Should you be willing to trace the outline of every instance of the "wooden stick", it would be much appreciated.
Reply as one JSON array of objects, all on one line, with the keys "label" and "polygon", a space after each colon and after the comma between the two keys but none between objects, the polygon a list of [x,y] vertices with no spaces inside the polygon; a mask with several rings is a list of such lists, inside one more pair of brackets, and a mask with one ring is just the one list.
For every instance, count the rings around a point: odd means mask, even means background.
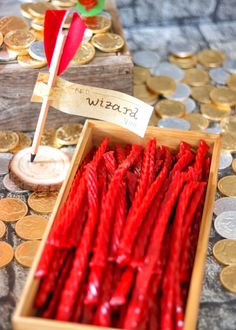
[{"label": "wooden stick", "polygon": [[[53,86],[56,80],[60,62],[63,51],[63,49],[66,39],[67,35],[61,31],[60,31],[58,35],[57,40],[50,67],[50,73],[48,83],[48,87],[49,91]],[[39,117],[36,129],[32,146],[31,161],[32,162],[33,162],[36,156],[40,143],[48,111],[51,102],[48,97],[47,95],[43,100]]]}]

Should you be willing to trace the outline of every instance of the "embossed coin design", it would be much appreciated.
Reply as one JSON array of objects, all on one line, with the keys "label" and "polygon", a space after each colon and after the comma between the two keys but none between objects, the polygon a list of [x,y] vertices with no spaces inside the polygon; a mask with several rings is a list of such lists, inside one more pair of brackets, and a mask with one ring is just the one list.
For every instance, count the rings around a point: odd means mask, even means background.
[{"label": "embossed coin design", "polygon": [[225,132],[229,133],[230,135],[231,133],[233,137],[234,135],[236,139],[236,117],[230,116],[230,117],[222,119],[221,124],[220,122],[221,129]]},{"label": "embossed coin design", "polygon": [[31,142],[31,138],[26,134],[22,132],[18,131],[16,132],[19,137],[19,142],[17,146],[13,149],[10,151],[13,153],[15,153],[21,150],[30,146],[32,141]]},{"label": "embossed coin design", "polygon": [[220,159],[219,170],[221,170],[227,168],[231,165],[232,161],[232,156],[230,152],[222,150],[224,151],[221,152]]},{"label": "embossed coin design", "polygon": [[213,254],[217,261],[224,265],[236,264],[236,240],[226,239],[224,239],[219,241],[214,245],[213,250]]},{"label": "embossed coin design", "polygon": [[10,244],[1,241],[0,244],[0,268],[2,268],[8,265],[12,260],[14,256],[14,252],[12,246]]},{"label": "embossed coin design", "polygon": [[209,123],[208,119],[204,118],[201,114],[197,113],[187,113],[185,117],[183,118],[185,119],[189,122],[191,126],[191,130],[202,130],[208,127]]},{"label": "embossed coin design", "polygon": [[18,186],[10,179],[9,174],[8,174],[4,176],[3,181],[2,181],[5,188],[6,189],[11,192],[17,194],[27,193],[29,192],[28,190],[24,190],[22,189]]},{"label": "embossed coin design", "polygon": [[41,216],[37,215],[28,215],[18,221],[15,226],[15,230],[17,235],[21,238],[25,240],[35,240],[42,239],[44,233],[47,225],[48,224],[48,220]]},{"label": "embossed coin design", "polygon": [[210,97],[213,102],[218,105],[228,106],[232,106],[236,104],[236,92],[235,92],[230,89],[226,87],[216,87],[218,88],[214,88],[210,93]]},{"label": "embossed coin design", "polygon": [[157,113],[161,118],[170,117],[183,117],[185,113],[185,108],[184,104],[178,101],[168,100],[162,100],[158,102],[155,107],[155,110]]},{"label": "embossed coin design", "polygon": [[218,188],[221,193],[222,194],[229,197],[236,197],[236,175],[231,175],[221,178],[218,182]]},{"label": "embossed coin design", "polygon": [[98,33],[102,33],[106,32],[111,28],[112,22],[108,17],[102,16],[95,16],[91,17],[87,17],[84,19],[88,29],[93,30],[91,31],[95,34]]},{"label": "embossed coin design", "polygon": [[2,198],[4,199],[0,199],[0,220],[4,221],[5,222],[15,222],[17,221],[26,215],[28,211],[28,207],[27,206],[22,200],[14,198]]},{"label": "embossed coin design", "polygon": [[63,145],[59,143],[58,144],[56,137],[56,129],[52,128],[45,128],[42,135],[41,139],[40,144],[44,146],[48,146],[56,148],[59,148]]},{"label": "embossed coin design", "polygon": [[222,143],[222,147],[223,149],[228,151],[231,152],[235,152],[236,150],[236,140],[235,136],[232,135],[228,133],[223,133],[221,136]]},{"label": "embossed coin design", "polygon": [[214,224],[215,229],[219,235],[225,238],[232,239],[236,239],[236,212],[234,211],[225,211],[216,217]]},{"label": "embossed coin design", "polygon": [[18,145],[19,141],[19,137],[15,132],[9,131],[0,131],[0,152],[6,152],[10,151],[16,147]]},{"label": "embossed coin design", "polygon": [[44,45],[42,41],[37,41],[32,43],[29,49],[29,54],[33,59],[41,61],[46,61],[46,57],[44,49]]},{"label": "embossed coin design", "polygon": [[28,23],[23,19],[17,16],[5,16],[0,19],[0,32],[4,35],[8,33],[10,31],[17,30],[28,29],[29,27]]},{"label": "embossed coin design", "polygon": [[229,211],[236,211],[236,198],[232,197],[224,197],[217,199],[214,203],[214,207],[213,211],[215,215],[218,215],[222,213],[222,212]]},{"label": "embossed coin design", "polygon": [[198,53],[198,60],[203,66],[212,68],[214,67],[218,67],[222,65],[224,61],[225,57],[224,53],[221,52],[216,50],[210,49],[204,49]]},{"label": "embossed coin design", "polygon": [[8,173],[8,169],[9,163],[12,157],[12,155],[8,153],[0,153],[0,175],[3,175]]},{"label": "embossed coin design", "polygon": [[231,265],[224,268],[223,269],[220,274],[220,280],[224,288],[225,288],[231,292],[234,293],[236,293],[236,265]]},{"label": "embossed coin design", "polygon": [[80,46],[71,62],[73,64],[79,64],[79,65],[88,63],[94,58],[95,54],[95,49],[93,45],[88,42],[83,42]]},{"label": "embossed coin design", "polygon": [[81,124],[67,124],[57,129],[56,134],[56,138],[59,143],[63,145],[70,145],[77,144],[78,141],[82,130],[83,129],[83,125]]},{"label": "embossed coin design", "polygon": [[192,68],[185,71],[184,82],[189,85],[192,86],[199,86],[206,85],[209,81],[209,76],[207,72],[201,69],[196,68]]},{"label": "embossed coin design", "polygon": [[27,30],[14,30],[16,31],[11,31],[6,34],[4,38],[4,43],[9,47],[15,50],[21,49],[30,47],[30,46],[35,40],[35,35],[31,32]]},{"label": "embossed coin design", "polygon": [[40,241],[36,240],[32,241],[27,241],[23,243],[16,247],[15,252],[15,258],[18,263],[25,267],[31,267],[32,264],[35,256],[38,250],[40,243]]},{"label": "embossed coin design", "polygon": [[168,95],[174,93],[176,89],[176,85],[175,81],[171,78],[164,76],[153,76],[148,78],[146,83],[149,89],[153,92],[159,94]]},{"label": "embossed coin design", "polygon": [[191,93],[192,97],[198,102],[203,103],[211,103],[210,94],[210,93],[214,88],[214,86],[208,85],[203,85],[205,86],[193,87],[192,86]]},{"label": "embossed coin design", "polygon": [[117,34],[111,33],[100,33],[102,34],[97,34],[92,37],[92,44],[98,49],[104,52],[116,52],[120,50],[124,45],[124,41],[122,37]]},{"label": "embossed coin design", "polygon": [[6,226],[3,221],[0,221],[0,239],[5,235],[6,231]]},{"label": "embossed coin design", "polygon": [[221,110],[217,108],[217,107],[212,104],[202,104],[200,109],[203,116],[208,119],[212,121],[216,121],[216,122],[220,121],[224,118],[230,115],[230,110]]},{"label": "embossed coin design", "polygon": [[31,194],[28,199],[28,204],[31,209],[38,213],[45,214],[51,213],[53,210],[58,194],[57,192],[35,192]]}]

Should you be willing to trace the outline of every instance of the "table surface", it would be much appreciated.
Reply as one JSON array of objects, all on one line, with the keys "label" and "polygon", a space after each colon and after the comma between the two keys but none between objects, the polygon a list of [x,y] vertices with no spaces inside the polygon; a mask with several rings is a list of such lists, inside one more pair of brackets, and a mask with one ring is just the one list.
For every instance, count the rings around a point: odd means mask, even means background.
[{"label": "table surface", "polygon": [[[168,53],[168,49],[171,42],[193,42],[199,45],[199,47],[211,47],[220,49],[226,52],[229,57],[236,59],[236,21],[225,21],[217,23],[213,23],[212,21],[200,22],[193,21],[193,24],[174,24],[166,26],[138,27],[133,26],[125,30],[130,50],[134,52],[137,50],[154,50],[159,54],[162,59],[166,59]],[[222,267],[215,260],[212,255],[212,247],[221,237],[217,234],[212,225],[210,236],[205,271],[205,277],[203,285],[198,322],[198,330],[236,330],[236,295],[228,292],[221,286],[219,279],[219,273]],[[0,330],[11,330],[11,316],[24,285],[28,271],[14,261],[8,266],[0,271]],[[0,11],[1,15],[6,15],[19,14],[19,1],[12,1],[0,0]],[[15,234],[14,227],[11,223],[8,228],[5,240],[15,247],[22,242]],[[0,198],[9,197],[18,197],[25,201],[28,195],[16,195],[8,192],[4,187],[2,183],[3,177],[0,176]],[[226,175],[233,174],[232,168],[219,171],[219,178]],[[220,197],[217,192],[216,198]],[[0,88],[4,88],[1,83]],[[236,153],[232,156],[236,157]]]}]

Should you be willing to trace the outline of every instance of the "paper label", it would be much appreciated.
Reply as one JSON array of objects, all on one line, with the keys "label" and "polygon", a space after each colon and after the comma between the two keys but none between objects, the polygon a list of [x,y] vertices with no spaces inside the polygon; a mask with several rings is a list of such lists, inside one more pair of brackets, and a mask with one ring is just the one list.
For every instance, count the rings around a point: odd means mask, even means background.
[{"label": "paper label", "polygon": [[31,101],[34,102],[42,102],[43,97],[48,96],[52,107],[63,112],[70,114],[107,121],[123,127],[133,132],[142,137],[144,136],[148,123],[153,111],[153,107],[143,102],[138,99],[123,93],[111,90],[82,85],[69,82],[59,77],[57,79],[55,86],[49,91],[46,84],[48,79],[49,74],[40,73],[37,80]]}]

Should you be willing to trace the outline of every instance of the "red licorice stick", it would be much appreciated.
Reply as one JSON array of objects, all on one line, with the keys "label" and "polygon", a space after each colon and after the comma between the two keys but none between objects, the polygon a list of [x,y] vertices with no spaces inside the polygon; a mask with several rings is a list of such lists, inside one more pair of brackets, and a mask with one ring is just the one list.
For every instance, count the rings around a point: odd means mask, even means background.
[{"label": "red licorice stick", "polygon": [[183,298],[181,290],[179,274],[179,272],[178,271],[176,275],[175,288],[175,330],[179,330],[183,329],[184,321],[184,305]]},{"label": "red licorice stick", "polygon": [[167,174],[171,169],[174,161],[174,157],[173,156],[167,147],[166,149],[165,147],[165,157],[163,165],[164,169],[165,167],[167,171]]},{"label": "red licorice stick", "polygon": [[187,151],[191,151],[191,146],[187,143],[183,141],[181,141],[179,145],[179,150],[176,156],[177,158],[178,159],[182,157],[185,153]]},{"label": "red licorice stick", "polygon": [[189,164],[193,161],[194,157],[193,153],[190,151],[186,151],[178,160],[175,164],[171,172],[172,174],[177,171],[182,171],[186,169]]},{"label": "red licorice stick", "polygon": [[178,172],[173,175],[173,179],[170,184],[166,193],[156,220],[155,225],[150,242],[144,264],[140,271],[137,275],[133,292],[130,302],[127,309],[127,313],[124,324],[125,328],[130,329],[135,329],[138,325],[141,312],[144,307],[143,303],[148,292],[149,287],[153,272],[158,261],[160,257],[160,253],[161,247],[163,241],[167,226],[169,220],[173,210],[174,206],[185,181],[185,175]]},{"label": "red licorice stick", "polygon": [[85,196],[78,211],[76,219],[72,225],[71,223],[70,237],[71,245],[75,247],[75,249],[78,245],[81,238],[82,232],[87,219],[88,209],[88,203],[87,196]]},{"label": "red licorice stick", "polygon": [[73,251],[69,251],[64,264],[61,270],[60,276],[58,278],[55,289],[47,307],[43,312],[41,316],[41,317],[46,318],[53,318],[55,315],[56,308],[62,292],[66,279],[69,275],[69,274],[72,264],[74,256],[74,252]]},{"label": "red licorice stick", "polygon": [[113,176],[108,187],[104,202],[102,206],[95,247],[93,256],[90,264],[91,270],[89,278],[88,286],[88,290],[86,298],[86,303],[91,304],[97,303],[101,284],[104,267],[105,267],[108,255],[109,242],[112,226],[112,217],[114,213],[114,209],[116,200],[119,190],[118,188],[129,168],[133,165],[134,161],[138,158],[142,150],[142,146],[138,145],[133,145],[130,153],[123,163],[118,167]]},{"label": "red licorice stick", "polygon": [[86,222],[80,242],[76,252],[71,272],[65,284],[57,310],[56,319],[68,321],[71,318],[75,301],[81,286],[81,284],[84,278],[88,261],[90,250],[91,242],[92,242],[97,223],[98,217],[98,192],[97,181],[96,168],[94,165],[88,164],[86,170],[86,178],[88,195],[89,209],[87,222]]},{"label": "red licorice stick", "polygon": [[154,180],[156,171],[155,164],[156,145],[156,140],[152,139],[154,140],[151,140],[151,143],[149,157],[149,175],[148,182],[147,186],[150,187],[150,186]]},{"label": "red licorice stick", "polygon": [[105,167],[106,167],[108,173],[108,177],[111,179],[114,174],[115,171],[117,167],[116,161],[114,155],[114,151],[109,151],[105,153],[104,152],[103,158],[105,163]]},{"label": "red licorice stick", "polygon": [[83,310],[84,306],[84,301],[86,293],[86,278],[85,278],[81,286],[81,288],[78,294],[78,296],[76,300],[76,305],[75,303],[74,309],[71,320],[73,322],[77,322],[77,323],[82,321]]},{"label": "red licorice stick", "polygon": [[120,165],[125,159],[127,157],[125,148],[116,144],[115,147],[115,154],[118,164]]},{"label": "red licorice stick", "polygon": [[190,199],[194,191],[198,186],[198,182],[190,182],[185,185],[180,195],[177,206],[175,216],[173,222],[173,226],[172,233],[170,241],[170,252],[168,261],[164,276],[163,283],[163,292],[166,293],[162,296],[162,300],[161,304],[162,308],[161,319],[161,327],[164,329],[173,329],[173,318],[172,318],[174,306],[174,287],[176,276],[176,272],[179,266],[179,258],[181,250],[181,235],[183,220],[189,204]]},{"label": "red licorice stick", "polygon": [[83,308],[82,321],[80,321],[84,324],[91,324],[93,319],[94,311],[94,310],[93,306],[90,306],[84,305]]},{"label": "red licorice stick", "polygon": [[128,294],[132,285],[135,273],[133,269],[129,266],[128,265],[121,276],[120,280],[117,285],[110,301],[110,304],[113,306],[118,306],[123,305],[126,303],[127,297]]},{"label": "red licorice stick", "polygon": [[41,282],[40,287],[37,293],[37,295],[35,301],[35,308],[39,308],[43,307],[46,303],[49,295],[55,288],[59,274],[66,257],[67,257],[67,250],[62,250],[57,248],[54,252],[54,258],[51,263],[50,266],[49,271]]},{"label": "red licorice stick", "polygon": [[134,197],[138,182],[138,176],[134,173],[130,171],[128,171],[126,177],[127,184],[129,196],[130,201],[132,204],[132,202],[134,198]]},{"label": "red licorice stick", "polygon": [[166,168],[163,169],[152,184],[146,193],[141,204],[139,204],[139,208],[133,209],[133,212],[128,214],[125,226],[122,235],[117,255],[117,263],[122,264],[122,265],[127,264],[130,260],[131,255],[133,246],[138,233],[138,231],[147,213],[150,206],[156,195],[160,190],[165,179],[167,174]]},{"label": "red licorice stick", "polygon": [[211,159],[210,157],[206,157],[204,160],[203,167],[203,181],[207,182],[209,177],[211,163]]},{"label": "red licorice stick", "polygon": [[200,141],[198,147],[196,156],[195,161],[194,167],[198,172],[199,170],[199,181],[201,181],[202,180],[203,168],[204,159],[207,155],[209,148],[205,141],[201,140]]}]

